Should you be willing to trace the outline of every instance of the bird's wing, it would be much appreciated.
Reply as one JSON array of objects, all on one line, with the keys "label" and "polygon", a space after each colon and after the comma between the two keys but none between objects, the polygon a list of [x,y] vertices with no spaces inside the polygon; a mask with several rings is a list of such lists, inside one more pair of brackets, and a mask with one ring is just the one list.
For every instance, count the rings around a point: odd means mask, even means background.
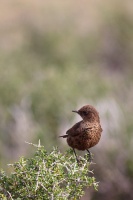
[{"label": "bird's wing", "polygon": [[67,135],[76,136],[80,134],[81,133],[85,132],[92,127],[87,126],[85,123],[82,122],[84,121],[81,121],[77,123],[71,128],[66,132]]},{"label": "bird's wing", "polygon": [[68,130],[67,131],[65,135],[58,136],[60,137],[67,138],[68,136],[69,135],[74,136],[79,135],[80,131],[80,123],[82,122],[77,122],[79,123],[76,123],[73,127]]}]

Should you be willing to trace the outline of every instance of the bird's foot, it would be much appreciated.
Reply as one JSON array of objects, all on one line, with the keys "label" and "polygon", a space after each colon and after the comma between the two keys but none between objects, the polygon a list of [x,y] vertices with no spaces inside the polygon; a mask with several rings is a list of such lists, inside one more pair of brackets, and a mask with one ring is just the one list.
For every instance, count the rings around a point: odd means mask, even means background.
[{"label": "bird's foot", "polygon": [[80,159],[76,157],[77,164],[79,165],[80,163]]},{"label": "bird's foot", "polygon": [[87,156],[88,162],[92,162],[93,160],[93,158],[91,153],[88,149],[87,152],[88,152]]},{"label": "bird's foot", "polygon": [[80,164],[80,160],[77,155],[74,148],[73,147],[73,151],[78,165]]}]

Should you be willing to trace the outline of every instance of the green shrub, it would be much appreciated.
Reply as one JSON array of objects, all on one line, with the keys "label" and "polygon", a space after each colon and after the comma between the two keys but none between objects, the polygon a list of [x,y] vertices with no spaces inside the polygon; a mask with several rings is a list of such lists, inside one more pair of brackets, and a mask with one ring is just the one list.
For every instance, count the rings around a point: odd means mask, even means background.
[{"label": "green shrub", "polygon": [[84,188],[92,186],[97,190],[98,184],[93,176],[93,172],[89,170],[90,163],[88,162],[87,157],[80,157],[80,164],[78,164],[75,158],[71,149],[67,151],[63,154],[55,147],[49,154],[44,148],[44,147],[40,145],[34,145],[37,149],[35,155],[31,158],[27,159],[23,157],[17,162],[13,164],[9,164],[9,166],[13,167],[13,171],[10,175],[6,175],[2,169],[0,175],[0,198],[3,199],[18,199],[16,200],[23,199],[36,199],[40,200],[42,199],[46,200],[50,199],[63,200],[71,199],[76,200],[83,196],[84,192]]}]

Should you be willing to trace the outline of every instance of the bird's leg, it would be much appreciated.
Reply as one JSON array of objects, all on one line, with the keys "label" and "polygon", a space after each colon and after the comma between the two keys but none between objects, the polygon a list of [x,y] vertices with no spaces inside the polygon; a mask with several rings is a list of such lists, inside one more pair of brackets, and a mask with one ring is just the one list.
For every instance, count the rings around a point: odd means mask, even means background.
[{"label": "bird's leg", "polygon": [[91,162],[92,161],[92,157],[90,152],[87,148],[88,156],[88,161]]},{"label": "bird's leg", "polygon": [[78,164],[79,162],[79,160],[76,153],[75,149],[73,147],[73,151],[77,161]]}]

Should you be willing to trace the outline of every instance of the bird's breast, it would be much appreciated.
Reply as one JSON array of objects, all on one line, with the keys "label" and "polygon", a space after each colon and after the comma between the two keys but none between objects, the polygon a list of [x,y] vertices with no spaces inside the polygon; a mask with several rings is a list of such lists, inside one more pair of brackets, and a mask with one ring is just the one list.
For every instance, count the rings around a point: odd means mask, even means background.
[{"label": "bird's breast", "polygon": [[73,148],[75,148],[79,150],[85,150],[90,148],[94,146],[99,142],[101,135],[101,131],[100,127],[92,127],[91,129],[87,129],[89,130],[85,132],[82,132],[79,134],[75,136],[68,135],[67,140],[68,145]]}]

